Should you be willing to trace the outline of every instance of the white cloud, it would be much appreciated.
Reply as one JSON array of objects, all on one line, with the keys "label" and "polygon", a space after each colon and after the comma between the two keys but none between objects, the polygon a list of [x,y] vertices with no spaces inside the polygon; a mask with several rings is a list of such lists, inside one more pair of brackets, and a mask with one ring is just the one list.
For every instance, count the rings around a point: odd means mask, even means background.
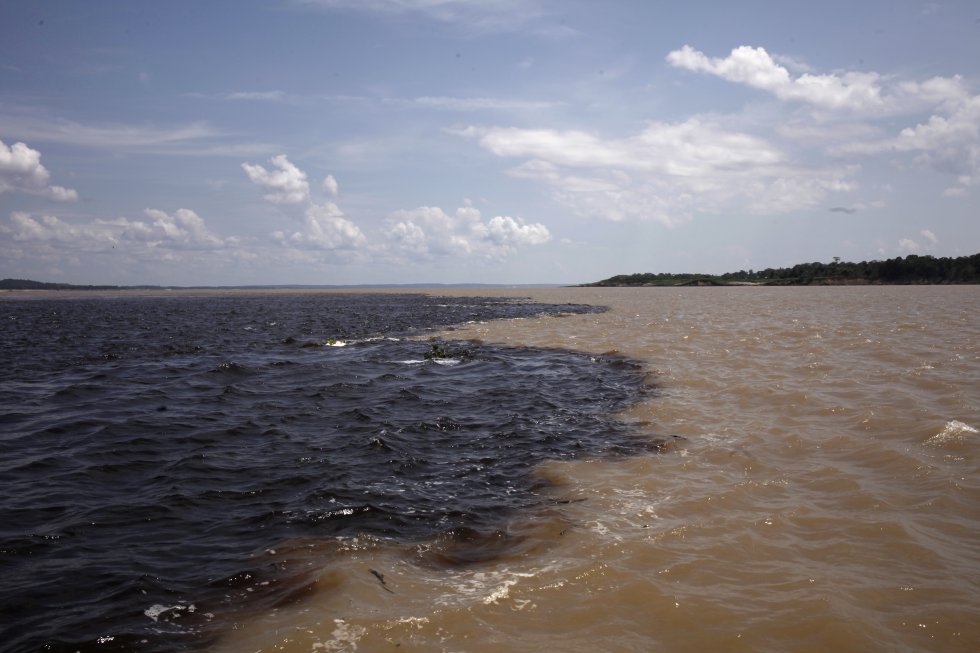
[{"label": "white cloud", "polygon": [[814,121],[808,116],[795,116],[781,122],[775,126],[774,132],[782,138],[792,142],[797,146],[817,147],[828,150],[839,144],[849,145],[881,138],[883,133],[880,127],[863,120],[831,121]]},{"label": "white cloud", "polygon": [[40,242],[51,242],[80,243],[83,239],[90,236],[95,240],[99,239],[97,234],[89,234],[89,228],[80,228],[63,222],[54,216],[46,215],[35,218],[26,212],[16,211],[10,214],[9,225],[0,226],[0,231],[14,241],[24,243],[33,241]]},{"label": "white cloud", "polygon": [[932,115],[927,122],[902,130],[898,136],[887,143],[895,150],[918,152],[917,161],[921,164],[943,173],[956,175],[958,183],[964,188],[980,184],[980,94],[963,102],[947,116]]},{"label": "white cloud", "polygon": [[[761,47],[739,46],[725,58],[712,58],[686,44],[666,55],[667,62],[678,68],[715,75],[724,79],[769,92],[782,100],[802,102],[821,111],[810,116],[812,124],[783,126],[777,131],[783,136],[815,142],[808,135],[816,136],[821,132],[831,156],[863,156],[912,154],[916,166],[955,176],[959,185],[945,189],[943,195],[951,197],[965,194],[965,188],[980,184],[980,96],[971,95],[962,77],[933,77],[923,81],[903,80],[870,72],[845,72],[826,74],[803,73],[795,75],[777,61],[793,61],[771,55]],[[868,123],[869,119],[905,114],[917,116],[917,123],[899,130],[894,136],[882,136],[880,128]],[[835,123],[837,115],[861,118],[864,122]]]},{"label": "white cloud", "polygon": [[477,255],[492,260],[501,260],[516,253],[519,248],[548,242],[551,238],[550,231],[541,223],[526,224],[523,220],[505,216],[495,216],[485,223],[479,210],[471,206],[460,207],[451,216],[438,207],[423,206],[412,210],[396,211],[388,217],[388,250],[393,254],[415,258],[428,259],[438,257]]},{"label": "white cloud", "polygon": [[914,241],[908,238],[904,238],[899,240],[898,247],[899,251],[903,253],[910,254],[914,253],[920,250],[920,245]]},{"label": "white cloud", "polygon": [[902,151],[921,150],[938,150],[967,141],[975,142],[980,134],[978,123],[980,116],[980,95],[958,108],[951,116],[932,115],[926,122],[902,130],[897,138],[891,142],[891,146]]},{"label": "white cloud", "polygon": [[326,9],[359,11],[381,14],[416,14],[432,20],[458,25],[470,31],[508,31],[521,28],[531,21],[544,15],[539,0],[292,0],[295,4]]},{"label": "white cloud", "polygon": [[712,58],[686,44],[681,49],[670,52],[665,59],[673,66],[697,72],[706,72],[736,82],[771,92],[781,99],[806,102],[828,108],[865,110],[882,108],[884,104],[881,91],[879,74],[871,73],[847,72],[839,75],[831,74],[820,75],[804,73],[794,78],[787,68],[777,63],[763,47],[741,46],[733,49],[727,58]]},{"label": "white cloud", "polygon": [[322,185],[327,192],[328,192],[330,196],[335,197],[339,194],[339,186],[337,181],[332,175],[328,174],[323,180]]},{"label": "white cloud", "polygon": [[260,101],[280,101],[284,100],[286,96],[285,92],[278,90],[270,91],[233,92],[226,95],[224,99],[235,100]]},{"label": "white cloud", "polygon": [[942,107],[947,110],[951,110],[970,99],[969,91],[959,75],[952,77],[934,77],[922,82],[908,80],[899,82],[892,91],[896,106],[909,110],[921,106],[930,108],[936,106]]},{"label": "white cloud", "polygon": [[691,176],[748,165],[754,166],[776,164],[782,159],[782,153],[762,139],[743,133],[725,131],[716,124],[692,118],[682,123],[652,123],[638,134],[624,139],[605,140],[596,134],[573,130],[561,131],[545,129],[495,128],[468,132],[480,135],[480,144],[499,157],[526,157],[568,167],[611,167],[640,170],[680,176]]},{"label": "white cloud", "polygon": [[483,147],[498,156],[526,159],[509,173],[544,183],[551,189],[553,198],[580,215],[614,220],[647,219],[674,226],[691,218],[694,212],[747,211],[757,213],[771,213],[818,207],[828,194],[853,190],[853,168],[837,166],[817,168],[794,165],[783,151],[764,139],[745,133],[727,130],[715,122],[694,118],[678,123],[652,123],[637,134],[617,139],[605,139],[600,134],[571,130],[466,127],[453,133],[478,140]]},{"label": "white cloud", "polygon": [[257,101],[280,102],[297,98],[281,90],[271,90],[267,91],[239,91],[215,93],[190,92],[184,93],[185,97],[208,100],[249,101]]},{"label": "white cloud", "polygon": [[241,167],[252,182],[260,186],[274,191],[264,196],[266,200],[276,204],[297,204],[308,201],[310,197],[309,185],[307,181],[306,174],[289,161],[284,153],[271,158],[270,162],[274,169],[270,171],[262,166],[243,163]]},{"label": "white cloud", "polygon": [[290,234],[282,231],[274,232],[273,237],[279,242],[286,245],[324,250],[351,250],[363,247],[368,241],[357,225],[343,217],[343,213],[334,203],[328,202],[321,205],[311,203],[304,212],[305,232],[296,231]]},{"label": "white cloud", "polygon": [[742,196],[750,198],[746,208],[750,212],[760,214],[783,214],[802,209],[812,209],[821,205],[826,196],[836,193],[846,193],[856,189],[856,184],[848,179],[852,171],[844,168],[835,168],[827,170],[809,170],[799,169],[773,172],[767,179],[743,179]]},{"label": "white cloud", "polygon": [[75,224],[51,215],[34,216],[25,212],[12,212],[8,225],[0,225],[0,232],[19,243],[31,243],[39,245],[55,245],[64,250],[94,252],[117,248],[146,254],[155,250],[181,250],[220,249],[237,243],[237,239],[221,239],[208,230],[203,219],[192,210],[180,208],[171,215],[157,209],[145,209],[146,220],[124,218],[102,219]]},{"label": "white cloud", "polygon": [[927,239],[932,245],[938,244],[938,239],[936,235],[932,231],[928,229],[924,229],[920,231],[920,235]]},{"label": "white cloud", "polygon": [[0,139],[0,193],[17,191],[49,198],[61,202],[78,200],[77,191],[50,184],[50,174],[40,161],[41,153],[29,147],[24,142],[18,142],[9,147]]},{"label": "white cloud", "polygon": [[45,143],[53,143],[118,152],[134,152],[184,156],[232,156],[236,157],[264,154],[277,148],[267,143],[231,141],[232,135],[213,129],[205,121],[173,126],[136,125],[119,123],[95,125],[34,115],[26,115],[22,112],[17,114],[0,114],[0,133],[15,133],[24,140]]},{"label": "white cloud", "polygon": [[47,188],[47,193],[50,198],[60,202],[65,202],[76,201],[78,198],[77,191],[59,186],[51,186]]},{"label": "white cloud", "polygon": [[[422,96],[414,98],[406,102],[409,105],[423,108],[459,111],[503,110],[537,111],[560,106],[561,103],[548,101],[525,100],[485,97]],[[392,102],[401,102],[399,99]]]},{"label": "white cloud", "polygon": [[506,253],[510,253],[519,246],[544,244],[551,239],[550,231],[541,223],[527,224],[521,220],[506,216],[494,216],[487,225],[487,236],[489,241],[493,243],[495,247]]},{"label": "white cloud", "polygon": [[[160,210],[146,208],[144,214],[152,220],[150,234],[153,241],[185,246],[208,246],[219,247],[225,243],[208,230],[203,220],[192,210],[180,208],[172,216]],[[131,227],[135,225],[140,223],[130,223]]]},{"label": "white cloud", "polygon": [[[251,181],[259,186],[274,191],[264,196],[266,200],[279,205],[305,205],[302,217],[305,231],[276,231],[272,235],[275,240],[284,245],[292,247],[323,250],[354,250],[367,245],[367,239],[358,226],[344,217],[343,211],[333,202],[318,204],[312,200],[306,173],[290,162],[285,154],[279,154],[270,160],[274,170],[268,170],[262,166],[243,163],[242,168]],[[336,179],[331,174],[322,181],[322,186],[334,197],[339,187]]]},{"label": "white cloud", "polygon": [[193,123],[171,127],[138,126],[121,124],[95,126],[64,120],[53,120],[28,116],[0,115],[0,126],[4,131],[16,133],[25,138],[43,142],[49,142],[105,149],[129,149],[166,146],[215,137],[220,134],[202,122]]},{"label": "white cloud", "polygon": [[790,72],[805,73],[811,73],[815,71],[810,65],[791,56],[773,53],[771,56],[775,62],[787,68]]},{"label": "white cloud", "polygon": [[932,114],[928,119],[913,126],[904,128],[896,136],[842,145],[831,149],[831,154],[850,155],[900,154],[909,153],[914,155],[914,162],[917,166],[930,169],[943,174],[954,175],[959,186],[948,188],[943,194],[947,196],[963,195],[968,187],[980,185],[980,95],[970,97],[956,92],[937,95],[943,98],[939,110],[947,115]]},{"label": "white cloud", "polygon": [[142,283],[156,275],[174,280],[182,279],[184,283],[199,284],[211,274],[232,270],[236,261],[255,260],[256,250],[243,250],[241,240],[233,237],[221,238],[210,231],[201,217],[192,210],[181,208],[171,213],[149,208],[138,218],[121,217],[110,219],[72,219],[50,215],[34,215],[24,212],[12,212],[6,221],[0,220],[0,259],[15,265],[31,278],[77,279],[87,277],[98,283]]}]

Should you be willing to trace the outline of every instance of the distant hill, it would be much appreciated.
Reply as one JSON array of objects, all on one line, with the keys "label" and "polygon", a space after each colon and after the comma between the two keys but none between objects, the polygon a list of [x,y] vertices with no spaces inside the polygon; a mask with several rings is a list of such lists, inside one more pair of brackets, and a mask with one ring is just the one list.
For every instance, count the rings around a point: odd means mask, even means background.
[{"label": "distant hill", "polygon": [[614,276],[604,280],[580,285],[587,287],[618,287],[716,285],[849,285],[874,284],[980,284],[980,253],[975,255],[955,258],[911,255],[880,261],[853,263],[836,260],[831,263],[802,263],[789,268],[769,268],[758,271],[750,270],[714,275],[683,273],[643,273]]}]

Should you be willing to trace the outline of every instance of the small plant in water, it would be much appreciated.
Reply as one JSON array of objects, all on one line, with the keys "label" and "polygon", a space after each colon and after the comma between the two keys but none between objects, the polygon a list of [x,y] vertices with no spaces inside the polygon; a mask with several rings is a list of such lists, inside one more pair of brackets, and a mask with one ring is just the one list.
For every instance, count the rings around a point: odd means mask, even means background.
[{"label": "small plant in water", "polygon": [[425,360],[452,359],[467,359],[470,355],[467,350],[455,351],[451,350],[445,343],[432,343],[430,351],[426,352],[424,355]]}]

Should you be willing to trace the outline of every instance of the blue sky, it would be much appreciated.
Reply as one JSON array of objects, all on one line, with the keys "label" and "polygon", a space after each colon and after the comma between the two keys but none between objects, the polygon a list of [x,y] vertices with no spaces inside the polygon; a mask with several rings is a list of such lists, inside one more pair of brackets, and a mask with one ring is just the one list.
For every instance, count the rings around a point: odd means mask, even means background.
[{"label": "blue sky", "polygon": [[550,0],[324,0],[101,2],[14,1],[0,3],[0,276],[80,283],[136,284],[579,283],[632,272],[711,272],[784,266],[807,261],[883,259],[912,253],[957,257],[980,252],[980,4],[964,2],[678,2]]}]

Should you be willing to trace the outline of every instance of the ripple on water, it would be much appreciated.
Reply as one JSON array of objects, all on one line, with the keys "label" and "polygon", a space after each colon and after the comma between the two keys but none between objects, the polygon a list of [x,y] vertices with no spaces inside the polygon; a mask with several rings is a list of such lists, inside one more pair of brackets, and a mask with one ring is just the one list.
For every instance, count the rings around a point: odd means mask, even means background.
[{"label": "ripple on water", "polygon": [[170,650],[202,641],[243,607],[269,609],[305,597],[321,577],[285,558],[265,554],[283,541],[374,535],[405,543],[437,538],[417,562],[451,568],[520,550],[525,540],[496,526],[513,513],[547,501],[531,471],[542,459],[624,454],[640,449],[627,426],[608,417],[644,393],[645,381],[637,366],[619,358],[540,348],[510,348],[473,343],[366,337],[375,334],[406,332],[451,321],[592,309],[544,306],[479,299],[437,304],[424,296],[257,297],[10,302],[29,347],[0,349],[5,370],[0,386],[16,389],[19,406],[3,416],[8,425],[0,548],[6,570],[3,638],[10,650]]}]

